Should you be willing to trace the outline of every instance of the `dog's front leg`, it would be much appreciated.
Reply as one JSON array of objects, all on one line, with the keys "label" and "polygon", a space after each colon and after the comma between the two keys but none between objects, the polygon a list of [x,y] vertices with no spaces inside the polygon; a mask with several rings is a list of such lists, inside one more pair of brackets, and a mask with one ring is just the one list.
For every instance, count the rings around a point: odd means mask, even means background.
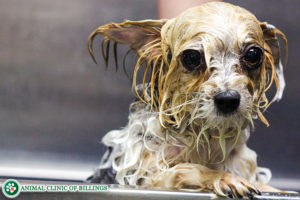
[{"label": "dog's front leg", "polygon": [[152,177],[152,182],[153,186],[162,188],[185,189],[197,189],[200,191],[213,191],[217,194],[223,196],[232,196],[230,195],[239,196],[248,196],[252,194],[256,194],[260,192],[246,180],[233,174],[227,173],[222,171],[212,170],[204,166],[198,164],[186,163],[180,163],[171,168],[156,173]]}]

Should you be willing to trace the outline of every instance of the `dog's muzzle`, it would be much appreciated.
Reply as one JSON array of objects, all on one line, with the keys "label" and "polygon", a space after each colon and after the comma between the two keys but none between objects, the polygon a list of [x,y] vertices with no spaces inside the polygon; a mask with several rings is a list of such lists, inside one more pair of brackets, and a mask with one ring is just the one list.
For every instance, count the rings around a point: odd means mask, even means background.
[{"label": "dog's muzzle", "polygon": [[215,105],[220,113],[225,114],[230,114],[234,112],[238,109],[240,102],[241,95],[236,91],[234,90],[229,90],[224,92],[219,93],[214,96],[214,101]]}]

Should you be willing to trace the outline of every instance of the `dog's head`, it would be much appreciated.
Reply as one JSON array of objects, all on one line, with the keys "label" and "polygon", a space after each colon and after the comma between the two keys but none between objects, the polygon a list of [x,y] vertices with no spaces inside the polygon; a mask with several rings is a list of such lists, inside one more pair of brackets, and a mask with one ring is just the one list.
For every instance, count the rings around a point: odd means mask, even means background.
[{"label": "dog's head", "polygon": [[[142,101],[152,106],[153,111],[158,111],[162,125],[179,128],[183,125],[187,126],[193,123],[203,127],[212,128],[218,128],[223,125],[228,128],[234,126],[241,128],[252,121],[253,116],[258,115],[263,122],[269,124],[260,111],[266,108],[275,100],[280,100],[285,85],[280,57],[279,45],[276,33],[282,36],[285,42],[287,41],[283,33],[270,24],[257,20],[255,16],[245,9],[227,3],[213,2],[189,9],[174,19],[164,20],[125,21],[119,24],[113,23],[99,27],[90,35],[88,43],[89,51],[94,59],[93,40],[98,33],[105,36],[103,47],[111,41],[128,45],[137,52],[138,58],[133,75],[133,84],[136,92]],[[273,99],[269,102],[265,92],[275,83],[277,91]],[[144,70],[142,82],[142,94],[137,90],[137,75],[140,70]],[[109,54],[103,49],[106,62]],[[149,73],[151,80],[146,80]]]}]

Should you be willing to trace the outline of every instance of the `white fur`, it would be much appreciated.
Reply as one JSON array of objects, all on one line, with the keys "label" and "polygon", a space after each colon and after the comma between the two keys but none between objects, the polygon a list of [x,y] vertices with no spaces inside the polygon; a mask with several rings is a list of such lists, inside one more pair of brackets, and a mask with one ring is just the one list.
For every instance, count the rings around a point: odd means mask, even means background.
[{"label": "white fur", "polygon": [[[186,148],[185,144],[181,144],[175,138],[167,138],[163,128],[162,128],[158,119],[158,113],[150,112],[150,108],[142,103],[136,102],[131,105],[131,110],[135,110],[129,115],[129,121],[126,127],[120,130],[115,130],[111,131],[104,136],[102,141],[106,146],[113,147],[113,150],[108,160],[100,164],[99,169],[103,169],[111,167],[111,165],[116,172],[116,178],[117,182],[123,185],[126,184],[134,186],[138,185],[138,180],[142,178],[151,182],[151,173],[155,173],[158,170],[168,170],[168,162],[161,163],[164,159],[163,151],[171,145],[178,146],[180,150]],[[236,146],[233,146],[233,143],[227,143],[226,158],[224,161],[220,162],[222,159],[222,153],[217,140],[211,140],[209,145],[213,146],[213,155],[221,154],[219,155],[220,160],[204,163],[206,162],[198,163],[208,166],[213,169],[223,170],[245,178],[249,180],[253,183],[261,182],[262,183],[266,183],[271,179],[271,174],[268,169],[260,168],[256,168],[256,153],[248,148],[245,143],[249,136],[249,128],[245,128],[242,132],[238,142]],[[152,169],[146,169],[142,167],[145,151],[154,154],[156,158],[153,164],[156,167]],[[200,151],[198,156],[204,160],[208,158],[208,151]],[[235,154],[231,154],[234,150]]]}]

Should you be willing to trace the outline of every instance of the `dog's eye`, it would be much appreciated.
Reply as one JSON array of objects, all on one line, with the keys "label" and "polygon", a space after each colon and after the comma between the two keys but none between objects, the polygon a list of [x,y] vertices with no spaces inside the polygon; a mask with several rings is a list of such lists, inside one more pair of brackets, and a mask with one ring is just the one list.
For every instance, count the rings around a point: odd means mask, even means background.
[{"label": "dog's eye", "polygon": [[190,49],[186,50],[184,50],[181,55],[181,62],[184,67],[189,71],[193,71],[199,69],[205,69],[205,61],[204,54],[196,50]]},{"label": "dog's eye", "polygon": [[249,67],[251,69],[256,69],[261,65],[263,58],[263,53],[261,49],[257,47],[251,47],[246,53],[243,58],[246,62],[247,63],[247,67]]}]

